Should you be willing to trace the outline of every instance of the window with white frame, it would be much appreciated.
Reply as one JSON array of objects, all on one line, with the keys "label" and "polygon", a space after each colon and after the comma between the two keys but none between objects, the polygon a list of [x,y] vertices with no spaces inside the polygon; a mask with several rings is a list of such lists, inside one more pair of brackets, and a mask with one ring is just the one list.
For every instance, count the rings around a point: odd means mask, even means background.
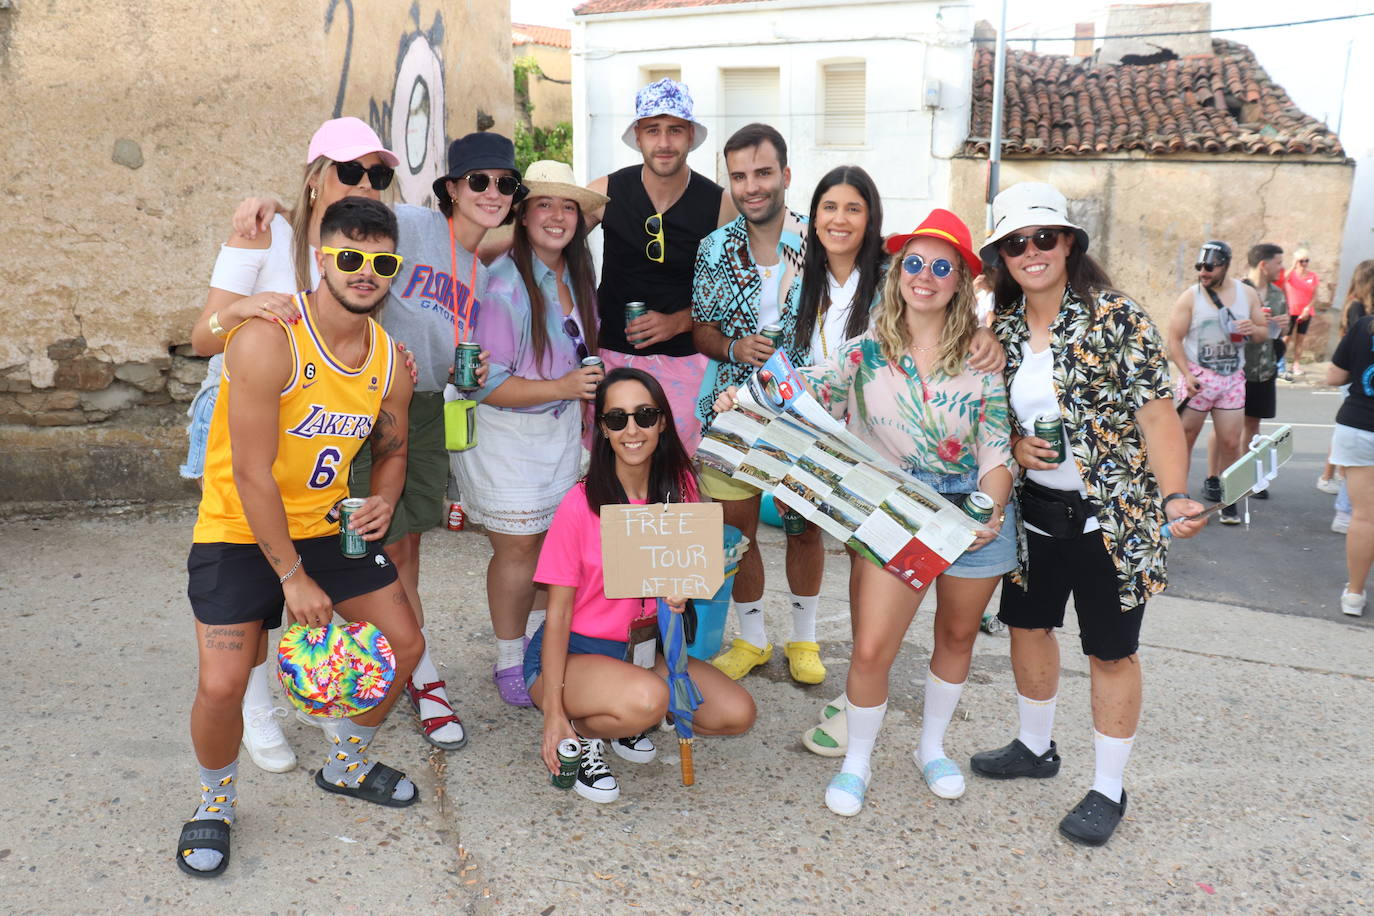
[{"label": "window with white frame", "polygon": [[824,64],[821,69],[821,122],[818,142],[824,146],[863,146],[866,141],[866,64],[862,61],[847,61]]},{"label": "window with white frame", "polygon": [[[780,108],[779,99],[779,68],[730,68],[721,70],[721,108],[718,149],[723,148],[725,142],[736,130],[751,123],[760,122],[771,124],[786,135],[786,125],[779,123]],[[723,154],[718,152],[717,181],[725,185],[728,180]]]},{"label": "window with white frame", "polygon": [[665,78],[677,81],[681,81],[681,71],[680,67],[675,67],[664,66],[660,67],[643,68],[643,85],[648,85]]}]

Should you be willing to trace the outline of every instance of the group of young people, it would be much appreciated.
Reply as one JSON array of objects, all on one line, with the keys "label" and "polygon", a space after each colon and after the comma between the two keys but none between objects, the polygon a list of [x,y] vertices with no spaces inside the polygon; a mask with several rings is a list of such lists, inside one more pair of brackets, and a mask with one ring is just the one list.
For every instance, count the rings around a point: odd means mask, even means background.
[{"label": "group of young people", "polygon": [[[433,184],[438,209],[378,203],[398,161],[361,120],[326,121],[313,138],[297,204],[251,198],[239,208],[192,339],[202,353],[224,352],[194,409],[189,471],[205,481],[189,567],[201,665],[191,729],[201,770],[201,803],[179,838],[177,864],[191,875],[218,875],[228,863],[239,740],[264,770],[295,766],[267,688],[266,633],[282,619],[317,627],[337,614],[377,625],[396,651],[396,678],[383,703],[352,719],[320,720],[328,753],[316,781],[322,789],[392,806],[413,804],[419,793],[403,775],[363,756],[386,710],[404,692],[416,707],[425,739],[449,751],[468,740],[428,646],[418,585],[419,534],[439,524],[449,472],[493,546],[486,591],[496,643],[492,679],[503,701],[543,711],[543,762],[557,773],[560,741],[579,742],[578,793],[600,802],[619,797],[607,752],[638,763],[655,757],[651,731],[668,708],[663,658],[641,668],[628,659],[630,626],[653,612],[651,601],[605,598],[598,512],[605,504],[720,500],[726,522],[755,535],[761,493],[692,462],[702,428],[734,405],[734,389],[775,351],[770,325],[822,404],[889,460],[956,502],[979,489],[997,504],[972,547],[936,580],[935,639],[916,763],[936,796],[959,798],[965,775],[944,748],[985,606],[1006,576],[998,616],[1010,627],[1020,729],[1008,746],[972,755],[972,772],[995,779],[1053,777],[1061,765],[1053,730],[1060,670],[1056,635],[1072,594],[1092,672],[1095,784],[1059,825],[1065,837],[1088,844],[1106,843],[1127,808],[1122,778],[1140,712],[1139,630],[1146,600],[1165,587],[1166,523],[1179,538],[1201,530],[1200,505],[1186,493],[1187,454],[1161,338],[1142,309],[1112,287],[1058,191],[1042,183],[1011,186],[994,200],[994,232],[978,247],[957,215],[936,209],[912,231],[884,238],[879,190],[860,167],[840,166],[820,180],[806,215],[786,209],[787,143],[771,126],[748,124],[724,142],[728,189],[690,170],[686,155],[707,139],[684,85],[665,79],[641,89],[624,139],[644,161],[580,187],[566,163],[537,162],[521,174],[510,141],[494,132],[468,135],[450,145],[448,173]],[[853,554],[849,574],[854,643],[846,690],[806,735],[807,748],[845,760],[823,794],[834,813],[857,815],[872,781],[871,756],[885,714],[889,672],[924,594]],[[745,553],[732,591],[741,634],[713,663],[688,662],[704,700],[692,723],[697,734],[743,734],[757,713],[740,679],[772,657],[762,612],[763,568],[757,549]],[[815,617],[825,552],[812,525],[786,540],[793,631],[783,650],[792,678],[805,685],[824,681]],[[449,453],[444,444],[444,403],[464,393],[477,402],[478,447]],[[365,500],[348,524],[370,544],[366,559],[340,558],[334,505],[349,493]],[[482,348],[475,390],[453,372],[457,343]],[[1063,455],[1034,433],[1036,419],[1062,422]],[[990,329],[976,319],[975,279],[995,300]],[[586,236],[598,224],[604,232],[602,276],[596,278]],[[509,223],[509,245],[489,233]]]}]

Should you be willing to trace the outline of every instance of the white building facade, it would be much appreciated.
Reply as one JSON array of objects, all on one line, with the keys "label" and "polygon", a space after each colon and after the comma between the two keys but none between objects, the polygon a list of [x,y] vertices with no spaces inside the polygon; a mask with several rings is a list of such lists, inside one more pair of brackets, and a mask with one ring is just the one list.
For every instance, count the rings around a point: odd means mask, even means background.
[{"label": "white building facade", "polygon": [[[630,0],[596,0],[579,7],[573,27],[573,71],[574,165],[582,182],[642,160],[620,137],[633,117],[636,90],[664,76],[686,82],[694,98],[696,118],[709,127],[708,141],[688,157],[692,168],[728,187],[721,148],[734,129],[758,120],[776,127],[787,141],[792,178],[787,205],[805,214],[818,179],[835,166],[856,163],[872,174],[884,202],[884,232],[909,231],[934,207],[948,205],[951,159],[967,136],[971,91],[972,5],[918,0],[779,0],[656,8]],[[970,224],[981,223],[982,214],[961,214]]]}]

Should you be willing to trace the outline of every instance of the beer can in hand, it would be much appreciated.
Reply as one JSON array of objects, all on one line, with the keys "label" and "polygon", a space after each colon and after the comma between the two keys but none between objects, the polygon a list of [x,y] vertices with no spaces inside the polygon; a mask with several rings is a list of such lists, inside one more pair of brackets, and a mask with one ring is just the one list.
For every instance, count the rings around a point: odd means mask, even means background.
[{"label": "beer can in hand", "polygon": [[632,301],[625,304],[625,321],[626,325],[647,314],[647,303],[640,301]]},{"label": "beer can in hand", "polygon": [[788,535],[794,536],[799,535],[805,532],[807,526],[807,522],[804,516],[792,509],[786,508],[782,513],[782,525],[784,532]]},{"label": "beer can in hand", "polygon": [[995,613],[985,613],[982,617],[980,625],[980,629],[985,633],[993,635],[1003,632],[1006,628],[1006,624],[999,619]]},{"label": "beer can in hand", "polygon": [[963,508],[967,515],[981,523],[986,523],[990,521],[997,504],[989,495],[980,491],[975,491],[968,494],[963,503]]},{"label": "beer can in hand", "polygon": [[364,505],[365,500],[361,498],[348,498],[341,501],[340,506],[340,544],[342,555],[351,558],[360,558],[368,555],[367,544],[361,533],[350,529],[349,524],[354,513]]},{"label": "beer can in hand", "polygon": [[464,342],[457,345],[455,352],[455,387],[461,390],[472,391],[479,387],[476,374],[480,361],[480,345],[474,342]]},{"label": "beer can in hand", "polygon": [[777,324],[766,324],[761,327],[759,333],[770,341],[775,350],[781,347],[783,334],[782,327]]},{"label": "beer can in hand", "polygon": [[558,773],[550,775],[550,783],[554,786],[561,789],[570,789],[576,781],[581,755],[581,744],[573,739],[564,739],[559,742],[557,749],[560,767]]},{"label": "beer can in hand", "polygon": [[1034,422],[1034,432],[1035,436],[1044,440],[1055,450],[1056,455],[1046,460],[1056,463],[1064,463],[1066,456],[1063,425],[1060,417],[1050,414],[1046,414],[1037,418]]},{"label": "beer can in hand", "polygon": [[599,356],[591,355],[581,359],[581,366],[584,368],[593,368],[604,369],[604,362]]}]

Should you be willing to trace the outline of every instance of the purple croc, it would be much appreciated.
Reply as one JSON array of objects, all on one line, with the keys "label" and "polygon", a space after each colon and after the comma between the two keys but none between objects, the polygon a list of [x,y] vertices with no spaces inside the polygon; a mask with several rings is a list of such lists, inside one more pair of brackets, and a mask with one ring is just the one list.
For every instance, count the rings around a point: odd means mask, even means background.
[{"label": "purple croc", "polygon": [[518,664],[502,669],[497,669],[493,665],[493,680],[503,701],[508,704],[519,707],[532,707],[533,703],[524,682],[523,666]]}]

